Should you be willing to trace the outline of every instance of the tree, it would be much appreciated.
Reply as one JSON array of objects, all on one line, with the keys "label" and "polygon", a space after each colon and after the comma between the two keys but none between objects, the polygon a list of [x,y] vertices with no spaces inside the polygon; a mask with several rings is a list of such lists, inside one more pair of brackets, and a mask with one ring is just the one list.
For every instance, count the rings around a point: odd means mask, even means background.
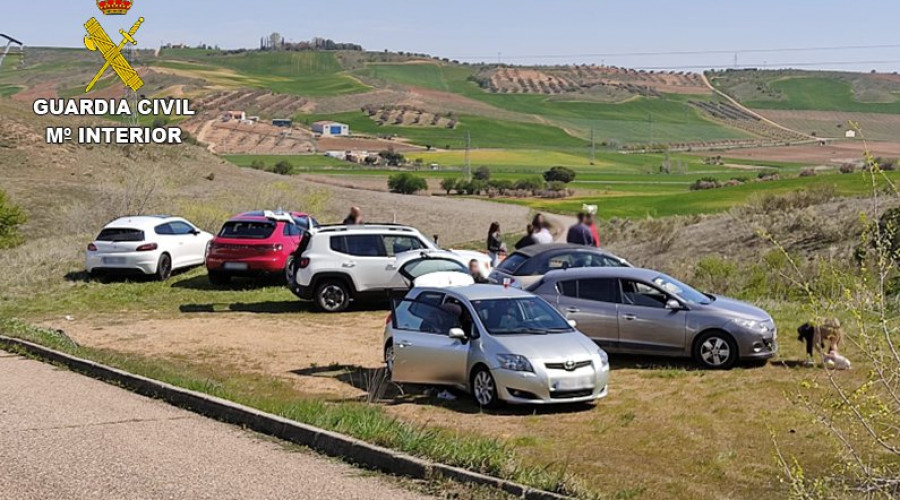
[{"label": "tree", "polygon": [[385,162],[388,166],[399,166],[405,163],[405,158],[403,154],[395,151],[391,149],[379,152],[379,155]]},{"label": "tree", "polygon": [[515,188],[519,190],[531,191],[533,192],[544,188],[545,183],[543,178],[537,176],[518,180],[515,185]]},{"label": "tree", "polygon": [[575,180],[576,176],[576,172],[574,170],[560,166],[556,166],[545,172],[543,175],[544,180],[548,182],[561,182],[567,184]]},{"label": "tree", "polygon": [[283,38],[279,33],[275,32],[269,35],[269,48],[272,50],[278,50],[282,43]]},{"label": "tree", "polygon": [[420,191],[427,190],[428,186],[426,180],[416,176],[408,172],[403,172],[389,176],[388,183],[388,187],[391,192],[402,194],[414,194]]},{"label": "tree", "polygon": [[251,162],[250,167],[257,170],[266,170],[266,166],[265,162],[259,159],[255,159]]},{"label": "tree", "polygon": [[490,169],[486,166],[480,166],[474,170],[473,174],[473,178],[477,180],[485,181],[489,181],[491,178],[491,173]]},{"label": "tree", "polygon": [[26,222],[26,217],[23,211],[18,207],[11,204],[7,198],[5,192],[0,191],[0,249],[11,248],[21,244],[23,239],[19,233],[19,226]]},{"label": "tree", "polygon": [[442,180],[440,186],[441,184],[441,189],[445,190],[447,195],[450,195],[452,191],[458,188],[460,181],[458,178],[449,177]]},{"label": "tree", "polygon": [[291,163],[285,160],[282,160],[276,164],[273,170],[274,173],[282,175],[290,175],[293,171],[293,167]]}]

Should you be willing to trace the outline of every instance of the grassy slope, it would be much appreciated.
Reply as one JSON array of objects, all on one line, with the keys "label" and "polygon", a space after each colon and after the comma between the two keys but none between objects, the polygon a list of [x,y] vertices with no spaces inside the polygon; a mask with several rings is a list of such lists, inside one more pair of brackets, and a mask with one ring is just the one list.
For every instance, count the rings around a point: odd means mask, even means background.
[{"label": "grassy slope", "polygon": [[811,77],[791,78],[773,82],[770,86],[784,94],[787,99],[778,101],[770,100],[747,101],[744,104],[752,108],[765,109],[784,109],[884,113],[900,113],[900,100],[888,103],[874,102],[861,102],[854,97],[853,89],[850,83],[830,78],[809,76]]},{"label": "grassy slope", "polygon": [[[622,142],[681,141],[726,139],[747,137],[743,132],[723,127],[703,119],[696,110],[686,104],[686,97],[671,95],[650,99],[637,97],[621,103],[605,103],[552,99],[543,95],[523,95],[493,94],[486,92],[466,79],[476,71],[472,67],[425,63],[407,63],[403,64],[371,64],[361,74],[378,80],[451,92],[481,101],[503,109],[539,116],[585,138],[589,137],[590,129],[594,128],[598,140],[616,140]],[[703,99],[693,95],[690,99]]]},{"label": "grassy slope", "polygon": [[[154,65],[190,72],[211,80],[268,89],[274,92],[310,96],[330,96],[365,92],[369,88],[344,72],[334,53],[328,52],[304,52],[248,53],[224,55],[190,49],[164,50],[159,61],[153,61]],[[222,67],[229,72],[221,72]]]}]

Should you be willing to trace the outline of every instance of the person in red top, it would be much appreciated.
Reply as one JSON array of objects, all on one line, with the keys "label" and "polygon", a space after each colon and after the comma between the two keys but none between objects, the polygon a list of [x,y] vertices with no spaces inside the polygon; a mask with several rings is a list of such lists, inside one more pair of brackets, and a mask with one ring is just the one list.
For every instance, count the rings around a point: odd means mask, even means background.
[{"label": "person in red top", "polygon": [[593,237],[593,242],[596,247],[601,247],[599,236],[599,232],[594,220],[594,215],[590,213],[586,214],[585,223],[588,226]]}]

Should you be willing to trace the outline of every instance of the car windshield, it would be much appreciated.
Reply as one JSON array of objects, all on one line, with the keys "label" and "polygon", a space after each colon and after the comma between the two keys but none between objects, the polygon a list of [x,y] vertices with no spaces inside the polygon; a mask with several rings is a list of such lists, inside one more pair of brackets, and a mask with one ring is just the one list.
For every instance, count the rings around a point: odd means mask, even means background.
[{"label": "car windshield", "polygon": [[97,241],[112,242],[139,242],[144,240],[145,236],[143,231],[137,229],[127,228],[107,228],[102,230],[95,240]]},{"label": "car windshield", "polygon": [[689,303],[695,304],[706,305],[711,303],[710,297],[685,284],[665,275],[660,275],[653,279],[653,283],[662,289],[680,298]]},{"label": "car windshield", "polygon": [[471,302],[477,314],[488,333],[495,335],[524,334],[544,334],[570,332],[574,330],[566,320],[552,307],[540,298],[534,297],[522,297],[524,298],[479,300]]},{"label": "car windshield", "polygon": [[411,261],[403,266],[402,270],[403,274],[409,278],[414,279],[429,274],[440,272],[457,272],[467,274],[469,273],[468,268],[458,262],[447,259],[424,258]]},{"label": "car windshield", "polygon": [[266,239],[272,235],[276,227],[276,223],[265,221],[230,221],[225,223],[218,236],[225,238],[244,239]]}]

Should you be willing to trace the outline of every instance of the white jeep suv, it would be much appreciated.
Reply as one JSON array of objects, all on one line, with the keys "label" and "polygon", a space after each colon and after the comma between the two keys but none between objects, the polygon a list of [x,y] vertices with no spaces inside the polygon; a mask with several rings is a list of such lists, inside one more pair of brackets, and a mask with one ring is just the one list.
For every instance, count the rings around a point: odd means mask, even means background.
[{"label": "white jeep suv", "polygon": [[404,262],[423,253],[452,259],[466,266],[473,258],[481,264],[483,277],[490,271],[490,259],[487,255],[473,251],[441,250],[434,242],[412,227],[388,224],[322,226],[308,230],[304,236],[293,261],[294,270],[289,274],[294,278],[287,286],[301,299],[314,301],[318,308],[326,312],[342,312],[355,300],[370,296],[385,296],[386,292],[408,290],[409,286],[406,280],[398,271]]}]

